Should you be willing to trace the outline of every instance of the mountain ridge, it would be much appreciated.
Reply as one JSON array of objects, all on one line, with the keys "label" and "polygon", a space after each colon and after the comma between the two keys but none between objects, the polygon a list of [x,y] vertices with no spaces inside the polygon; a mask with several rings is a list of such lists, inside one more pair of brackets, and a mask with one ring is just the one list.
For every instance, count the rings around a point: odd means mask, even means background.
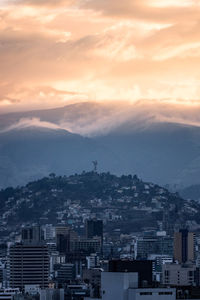
[{"label": "mountain ridge", "polygon": [[[147,181],[152,181],[162,185],[177,185],[179,189],[186,186],[200,183],[200,137],[200,127],[191,125],[168,122],[158,122],[149,114],[147,119],[141,114],[139,119],[135,119],[131,111],[126,119],[125,111],[119,111],[121,106],[113,108],[109,105],[92,104],[88,102],[66,106],[61,108],[30,112],[13,114],[11,119],[7,116],[0,116],[0,187],[23,184],[33,179],[37,179],[52,172],[63,174],[69,169],[67,174],[91,170],[91,160],[99,160],[99,171],[104,172],[110,171],[115,174],[123,174],[136,173]],[[87,130],[92,134],[86,135]]]}]

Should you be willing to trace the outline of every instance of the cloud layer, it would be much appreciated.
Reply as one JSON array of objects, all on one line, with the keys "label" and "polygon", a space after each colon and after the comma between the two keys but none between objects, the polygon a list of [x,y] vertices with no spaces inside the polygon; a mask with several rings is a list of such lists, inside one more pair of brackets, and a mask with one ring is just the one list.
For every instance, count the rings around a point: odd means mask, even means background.
[{"label": "cloud layer", "polygon": [[162,102],[153,100],[149,100],[147,101],[139,101],[131,104],[127,102],[125,106],[123,102],[118,102],[115,104],[96,104],[86,103],[70,105],[57,110],[49,110],[44,113],[41,111],[34,111],[23,114],[9,114],[0,119],[0,133],[6,133],[15,130],[20,130],[28,128],[35,128],[55,130],[65,130],[65,131],[89,137],[94,136],[105,135],[110,132],[127,132],[137,130],[143,130],[150,127],[155,124],[164,123],[175,123],[187,126],[200,127],[200,105],[197,103],[183,105],[177,102],[177,105],[166,100]]},{"label": "cloud layer", "polygon": [[61,106],[70,102],[93,101],[130,101],[134,102],[140,99],[150,99],[188,102],[193,101],[198,102],[200,93],[200,77],[199,73],[200,51],[200,0],[126,0],[122,1],[110,0],[18,0],[6,1],[0,3],[0,108],[1,112],[38,108]]}]

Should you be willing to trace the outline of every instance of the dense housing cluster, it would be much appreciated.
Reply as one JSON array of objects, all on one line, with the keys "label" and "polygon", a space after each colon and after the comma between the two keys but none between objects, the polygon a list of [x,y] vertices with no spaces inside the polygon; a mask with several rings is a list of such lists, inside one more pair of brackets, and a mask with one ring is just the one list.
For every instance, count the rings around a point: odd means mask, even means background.
[{"label": "dense housing cluster", "polygon": [[149,299],[180,299],[189,297],[194,299],[200,297],[200,263],[199,206],[198,202],[184,200],[176,193],[170,193],[167,189],[151,183],[145,183],[136,176],[129,175],[118,177],[109,173],[83,172],[81,175],[58,177],[52,174],[45,178],[31,183],[24,187],[10,188],[0,191],[1,208],[0,231],[0,286],[0,299],[12,299],[51,300],[55,298],[59,300],[100,298],[104,300],[118,299],[122,300]]}]

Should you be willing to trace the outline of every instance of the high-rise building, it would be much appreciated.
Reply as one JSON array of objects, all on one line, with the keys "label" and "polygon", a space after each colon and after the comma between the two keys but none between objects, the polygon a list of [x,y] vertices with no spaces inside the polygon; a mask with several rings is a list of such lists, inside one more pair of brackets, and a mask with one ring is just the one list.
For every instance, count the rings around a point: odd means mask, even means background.
[{"label": "high-rise building", "polygon": [[101,220],[93,219],[91,220],[86,220],[86,237],[89,239],[91,239],[95,237],[101,237],[102,241],[103,239],[103,221]]},{"label": "high-rise building", "polygon": [[24,285],[38,285],[42,288],[48,287],[49,271],[49,261],[48,248],[46,245],[39,243],[35,244],[31,243],[22,243],[16,244],[11,246],[9,250],[8,272],[9,278],[10,288],[17,288],[24,289]]},{"label": "high-rise building", "polygon": [[0,243],[0,259],[5,258],[7,254],[7,244],[5,243]]},{"label": "high-rise building", "polygon": [[22,235],[22,242],[36,243],[41,241],[42,239],[42,231],[40,226],[38,225],[34,225],[36,226],[30,226],[22,228],[21,237]]},{"label": "high-rise building", "polygon": [[65,234],[57,234],[56,237],[56,242],[57,252],[58,250],[60,254],[62,254],[66,253],[70,251],[70,236],[69,234],[63,235]]},{"label": "high-rise building", "polygon": [[78,237],[77,233],[72,230],[68,227],[64,226],[58,226],[60,227],[56,227],[56,241],[57,251],[59,251],[61,253],[68,253],[73,250],[73,246],[74,242],[75,241],[79,238]]},{"label": "high-rise building", "polygon": [[187,232],[189,231],[186,229],[180,229],[179,232],[175,232],[174,237],[174,259],[178,261],[180,263],[184,263],[190,261],[194,261],[195,257],[195,250],[194,252],[195,244],[195,234],[191,232]]}]

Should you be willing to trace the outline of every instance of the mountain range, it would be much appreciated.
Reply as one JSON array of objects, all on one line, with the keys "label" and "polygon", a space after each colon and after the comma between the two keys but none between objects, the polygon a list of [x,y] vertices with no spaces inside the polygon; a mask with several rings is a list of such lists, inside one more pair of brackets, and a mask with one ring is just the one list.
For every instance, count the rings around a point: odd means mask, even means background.
[{"label": "mountain range", "polygon": [[29,181],[43,177],[53,172],[59,175],[78,173],[84,170],[89,171],[93,169],[92,161],[98,160],[98,171],[103,172],[109,171],[115,174],[137,174],[142,179],[164,185],[168,185],[174,189],[200,183],[200,127],[196,125],[191,125],[173,121],[158,119],[152,114],[136,111],[134,106],[125,107],[120,103],[116,105],[111,104],[87,103],[70,104],[61,108],[33,111],[12,113],[0,115],[0,187],[23,185]]}]

